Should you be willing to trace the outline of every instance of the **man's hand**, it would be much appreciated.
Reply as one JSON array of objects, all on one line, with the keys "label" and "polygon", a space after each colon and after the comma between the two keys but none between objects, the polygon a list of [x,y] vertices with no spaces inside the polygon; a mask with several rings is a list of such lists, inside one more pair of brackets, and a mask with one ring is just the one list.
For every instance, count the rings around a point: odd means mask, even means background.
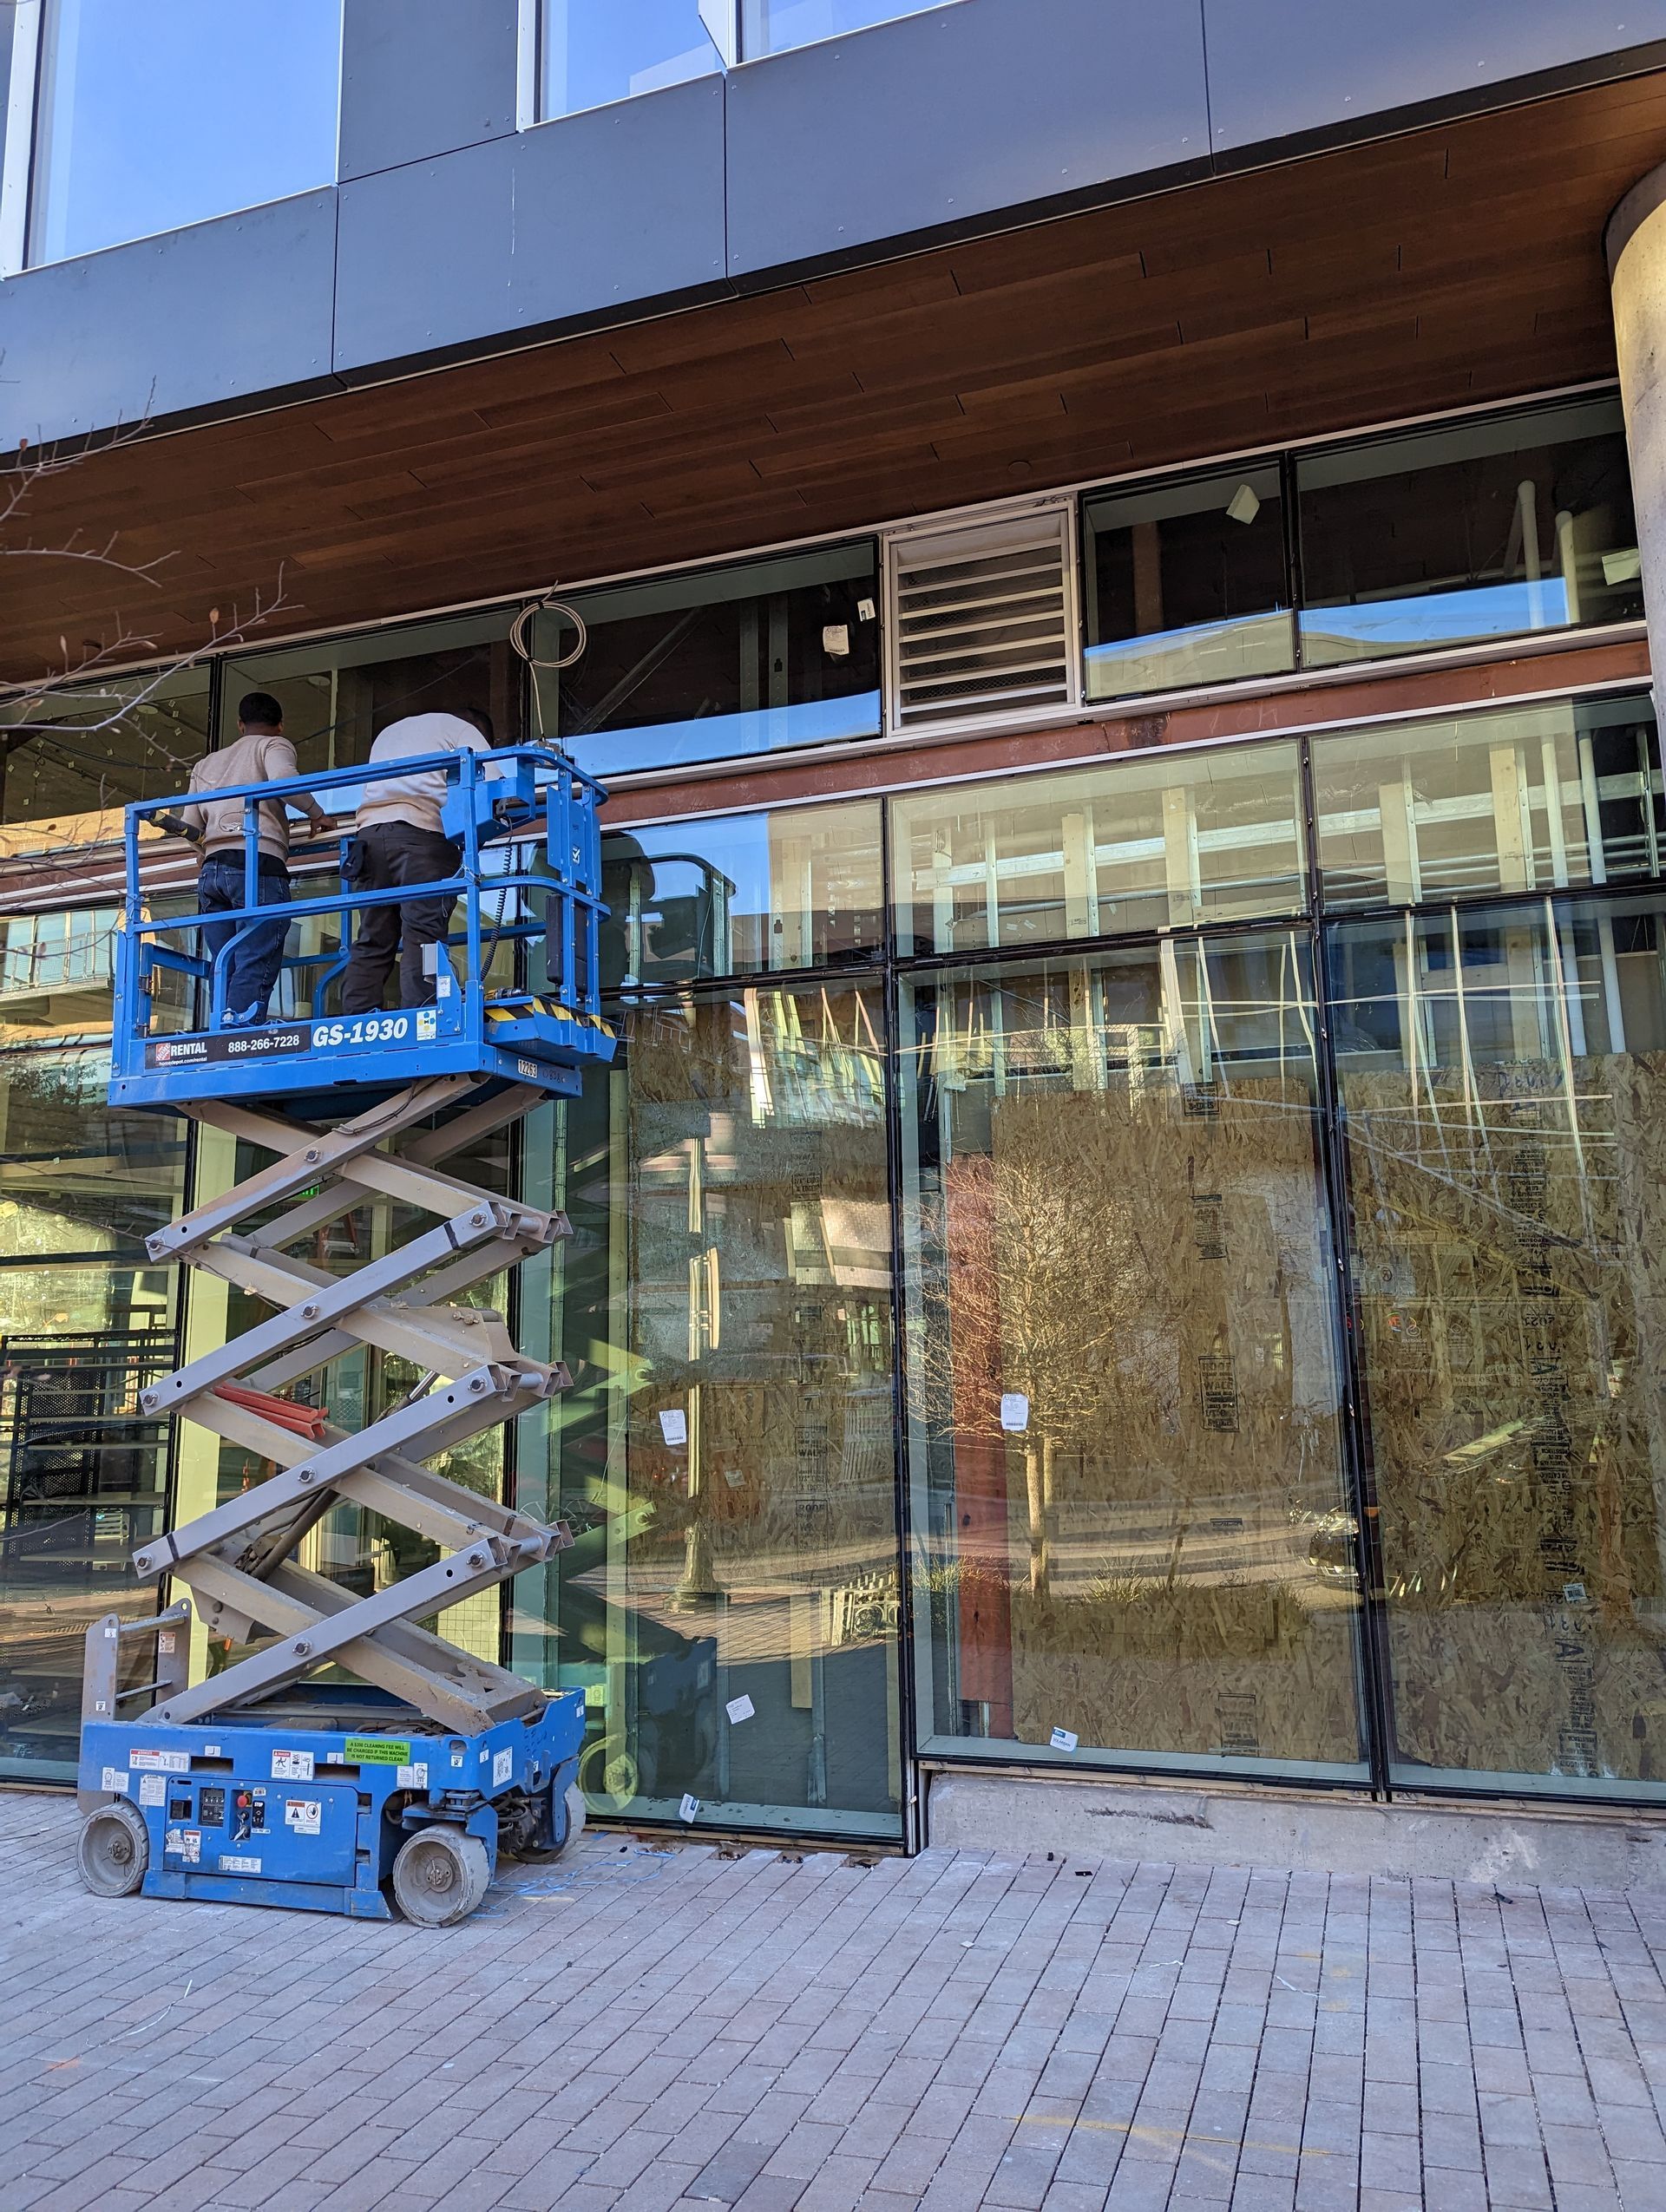
[{"label": "man's hand", "polygon": [[166,834],[183,838],[194,844],[201,843],[201,834],[180,815],[172,811],[159,811],[153,819]]}]

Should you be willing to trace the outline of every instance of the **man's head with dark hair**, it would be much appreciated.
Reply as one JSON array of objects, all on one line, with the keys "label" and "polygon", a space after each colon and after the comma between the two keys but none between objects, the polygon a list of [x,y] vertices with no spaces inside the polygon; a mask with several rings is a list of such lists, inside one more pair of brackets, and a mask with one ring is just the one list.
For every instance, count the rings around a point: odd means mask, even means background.
[{"label": "man's head with dark hair", "polygon": [[242,697],[238,708],[238,718],[240,730],[244,731],[279,731],[282,728],[284,717],[281,704],[273,695],[263,690],[253,690]]},{"label": "man's head with dark hair", "polygon": [[495,726],[490,715],[482,710],[466,706],[462,711],[462,717],[471,723],[486,739],[489,746],[495,744]]}]

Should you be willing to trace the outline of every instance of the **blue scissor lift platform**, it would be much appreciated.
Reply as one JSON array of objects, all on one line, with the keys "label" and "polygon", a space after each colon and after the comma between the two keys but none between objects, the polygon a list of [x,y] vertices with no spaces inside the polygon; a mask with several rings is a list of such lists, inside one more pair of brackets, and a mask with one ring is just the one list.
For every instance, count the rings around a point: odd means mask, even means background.
[{"label": "blue scissor lift platform", "polygon": [[[272,1467],[268,1478],[135,1554],[138,1574],[181,1582],[192,1595],[143,1622],[105,1616],[88,1632],[80,1773],[82,1877],[97,1894],[207,1898],[387,1918],[390,1895],[407,1917],[438,1926],[466,1916],[484,1895],[502,1841],[522,1856],[561,1851],[583,1825],[575,1772],[585,1726],[581,1692],[548,1694],[418,1624],[563,1548],[568,1533],[435,1473],[428,1460],[547,1402],[571,1382],[565,1367],[521,1354],[500,1313],[461,1301],[472,1288],[569,1234],[564,1216],[500,1198],[445,1172],[440,1163],[550,1096],[570,1095],[614,1047],[598,1011],[600,789],[556,753],[531,747],[458,753],[215,792],[244,803],[245,906],[215,918],[233,936],[210,958],[198,918],[153,912],[144,882],[145,833],[179,801],[146,802],[128,809],[127,897],[117,962],[111,1104],[180,1113],[273,1155],[270,1163],[148,1240],[152,1260],[200,1267],[270,1310],[266,1319],[144,1391],[147,1413],[187,1419]],[[347,839],[313,850],[315,893],[261,905],[259,809],[304,793],[351,806],[382,777],[443,776],[443,825],[458,855],[455,876],[391,892],[357,887]],[[455,901],[456,926],[435,958],[431,1004],[344,1018],[330,1003],[366,910],[416,898]],[[413,1531],[435,1554],[431,1565],[359,1595],[304,1563],[309,1539],[337,1507],[355,1507]],[[279,913],[317,926],[318,946],[283,962],[287,1013],[238,1022],[226,1011],[228,967],[242,941]],[[394,1356],[419,1371],[416,1388],[353,1433],[337,1427],[305,1392],[333,1360],[363,1348]],[[331,1223],[378,1197],[433,1217],[434,1225],[342,1276],[305,1257]],[[187,1665],[192,1609],[237,1657],[194,1684]],[[134,1641],[154,1660],[147,1679],[128,1687]]]}]

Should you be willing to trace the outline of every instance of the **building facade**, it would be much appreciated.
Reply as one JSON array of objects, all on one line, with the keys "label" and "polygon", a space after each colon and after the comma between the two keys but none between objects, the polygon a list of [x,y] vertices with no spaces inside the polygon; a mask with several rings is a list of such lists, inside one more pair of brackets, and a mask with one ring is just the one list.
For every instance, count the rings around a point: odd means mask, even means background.
[{"label": "building facade", "polygon": [[[10,450],[0,572],[0,1779],[69,1777],[86,1620],[134,1597],[131,1549],[260,1471],[141,1414],[143,1384],[239,1325],[235,1295],[151,1265],[145,1235],[239,1172],[225,1140],[104,1104],[123,804],[178,789],[253,687],[277,694],[304,769],[352,764],[400,714],[483,708],[503,741],[548,736],[607,782],[605,982],[619,1063],[495,1141],[482,1177],[571,1217],[561,1256],[490,1292],[575,1379],[558,1410],[446,1470],[569,1521],[574,1546],[449,1633],[588,1701],[591,1804],[628,1820],[915,1846],[983,1802],[1046,1836],[1069,1779],[1145,1803],[1153,1784],[1384,1807],[1505,1805],[1632,1823],[1666,1810],[1666,807],[1648,638],[1666,598],[1659,352],[1666,326],[1666,5],[1407,5],[1378,27],[1309,0],[1139,10],[1119,0],[295,0],[230,11],[187,0],[18,0],[0,9],[0,445]],[[416,1564],[376,1518],[342,1507],[308,1539],[311,1563],[364,1589]],[[320,1378],[325,1403],[374,1412],[415,1378],[364,1355]],[[371,1206],[320,1238],[320,1264],[345,1264],[406,1230]],[[190,863],[161,843],[146,864],[152,900],[190,901]]]}]

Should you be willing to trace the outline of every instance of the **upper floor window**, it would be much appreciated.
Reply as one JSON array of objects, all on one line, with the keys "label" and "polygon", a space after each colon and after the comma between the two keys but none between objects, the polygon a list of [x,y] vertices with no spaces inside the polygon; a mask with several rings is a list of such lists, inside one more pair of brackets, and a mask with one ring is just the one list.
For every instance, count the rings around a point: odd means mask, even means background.
[{"label": "upper floor window", "polygon": [[1618,399],[1604,398],[1521,414],[1507,414],[1298,456],[1296,464],[1302,568],[1302,657],[1304,666],[1321,666],[1643,615],[1642,584],[1622,411]]},{"label": "upper floor window", "polygon": [[719,69],[720,56],[705,23],[699,0],[541,0],[538,29],[539,115],[545,120],[580,112],[688,81]]},{"label": "upper floor window", "polygon": [[953,0],[741,0],[741,58],[753,59],[858,30],[911,14],[948,4]]},{"label": "upper floor window", "polygon": [[1086,697],[1106,700],[1638,618],[1644,610],[1621,403],[1603,396],[1512,411],[1107,491],[1083,500]]},{"label": "upper floor window", "polygon": [[343,0],[41,0],[25,41],[22,10],[13,35],[13,79],[20,68],[36,69],[35,145],[28,197],[28,260],[56,261],[326,185],[335,180]]},{"label": "upper floor window", "polygon": [[[541,726],[584,768],[598,775],[703,762],[879,732],[881,713],[876,554],[871,540],[574,596],[588,632],[583,651],[564,673],[541,675]],[[541,615],[534,631],[537,658],[548,664],[572,652],[575,636],[561,614]]]}]

